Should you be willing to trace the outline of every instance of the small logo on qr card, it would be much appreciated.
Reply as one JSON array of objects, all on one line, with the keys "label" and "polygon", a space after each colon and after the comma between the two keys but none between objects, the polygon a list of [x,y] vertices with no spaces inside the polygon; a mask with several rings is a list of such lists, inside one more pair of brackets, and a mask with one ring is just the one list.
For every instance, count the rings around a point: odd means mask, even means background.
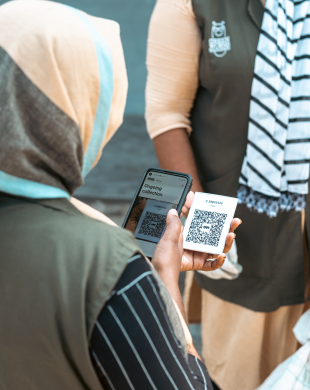
[{"label": "small logo on qr card", "polygon": [[226,213],[211,212],[203,210],[196,209],[193,216],[186,239],[187,242],[191,242],[197,244],[208,245],[217,247],[218,246],[222,231],[224,227],[225,221],[227,217]]},{"label": "small logo on qr card", "polygon": [[226,35],[226,30],[225,21],[221,21],[220,24],[214,21],[212,22],[211,33],[211,38],[209,38],[209,52],[214,54],[215,56],[219,57],[223,57],[227,52],[227,51],[231,50],[231,46],[230,37]]}]

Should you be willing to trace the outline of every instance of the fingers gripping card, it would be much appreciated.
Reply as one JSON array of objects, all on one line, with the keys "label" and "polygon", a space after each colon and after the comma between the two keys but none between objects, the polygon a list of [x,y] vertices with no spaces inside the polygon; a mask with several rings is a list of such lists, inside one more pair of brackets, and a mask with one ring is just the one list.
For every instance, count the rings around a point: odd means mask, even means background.
[{"label": "fingers gripping card", "polygon": [[221,254],[224,248],[227,234],[229,233],[230,225],[234,215],[238,201],[238,199],[224,196],[196,192],[194,198],[185,226],[183,236],[183,248],[213,254]]}]

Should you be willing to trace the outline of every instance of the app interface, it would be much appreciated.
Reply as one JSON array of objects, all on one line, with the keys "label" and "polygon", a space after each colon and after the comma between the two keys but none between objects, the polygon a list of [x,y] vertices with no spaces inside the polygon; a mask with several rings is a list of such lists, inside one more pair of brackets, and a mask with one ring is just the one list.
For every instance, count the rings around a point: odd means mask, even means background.
[{"label": "app interface", "polygon": [[132,209],[125,228],[133,232],[141,247],[147,256],[152,256],[156,246],[165,231],[166,225],[166,218],[168,211],[172,208],[176,208],[184,191],[184,189],[187,183],[187,179],[182,177],[156,172],[149,172],[147,175]]}]

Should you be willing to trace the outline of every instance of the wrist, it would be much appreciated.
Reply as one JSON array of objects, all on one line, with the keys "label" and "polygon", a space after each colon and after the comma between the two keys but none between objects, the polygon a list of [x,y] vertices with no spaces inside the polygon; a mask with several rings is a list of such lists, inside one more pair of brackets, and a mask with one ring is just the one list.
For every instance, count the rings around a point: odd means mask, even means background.
[{"label": "wrist", "polygon": [[163,281],[165,284],[167,288],[173,288],[178,287],[179,276],[180,272],[178,272],[175,270],[170,268],[169,265],[167,268],[165,265],[156,263],[158,264],[152,262],[153,265],[160,277]]},{"label": "wrist", "polygon": [[176,272],[171,272],[171,269],[165,267],[161,264],[157,264],[152,262],[152,264],[163,282],[165,285],[171,296],[173,297],[177,296],[178,293],[180,293],[178,282],[179,282],[179,273],[176,274]]}]

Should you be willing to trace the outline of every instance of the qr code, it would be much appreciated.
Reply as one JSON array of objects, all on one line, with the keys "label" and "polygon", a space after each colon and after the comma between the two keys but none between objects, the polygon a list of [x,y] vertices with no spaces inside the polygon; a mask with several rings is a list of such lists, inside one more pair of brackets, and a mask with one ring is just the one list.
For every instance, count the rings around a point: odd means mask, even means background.
[{"label": "qr code", "polygon": [[141,234],[147,235],[158,238],[161,238],[162,235],[166,225],[166,216],[164,215],[150,212],[146,212],[145,216],[141,225],[138,233]]},{"label": "qr code", "polygon": [[212,212],[196,209],[194,213],[186,239],[187,242],[191,242],[204,245],[208,245],[217,247],[219,242],[220,237],[223,229],[227,214],[221,213]]}]

